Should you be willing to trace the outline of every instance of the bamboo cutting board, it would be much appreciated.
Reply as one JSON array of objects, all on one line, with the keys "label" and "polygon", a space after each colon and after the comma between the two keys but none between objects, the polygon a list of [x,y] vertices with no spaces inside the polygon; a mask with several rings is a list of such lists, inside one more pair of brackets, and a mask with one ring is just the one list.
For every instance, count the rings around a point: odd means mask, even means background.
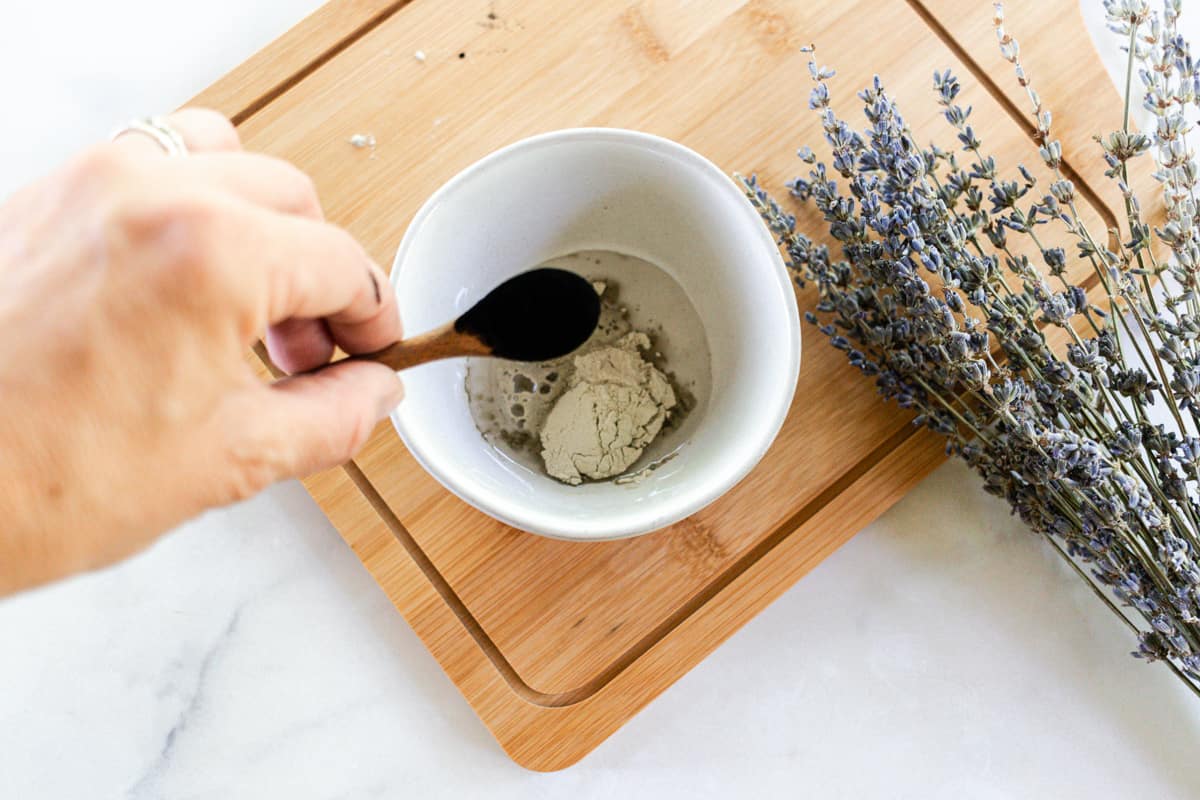
[{"label": "bamboo cutting board", "polygon": [[[837,67],[835,108],[852,120],[862,120],[854,95],[878,71],[920,138],[954,143],[930,90],[932,71],[949,66],[959,75],[978,130],[1008,176],[1023,162],[1040,177],[1024,96],[996,51],[990,3],[949,0],[592,0],[586,3],[543,1],[335,0],[196,99],[235,118],[247,147],[290,159],[313,175],[330,219],[348,228],[386,266],[422,200],[456,172],[498,147],[537,132],[580,125],[629,126],[677,139],[729,171],[756,172],[774,190],[799,171],[795,148],[821,142],[819,123],[805,105],[810,85],[801,46],[816,41],[821,61]],[[841,355],[807,332],[801,377],[791,415],[772,450],[754,472],[716,504],[671,528],[632,541],[568,544],[510,530],[457,500],[420,470],[388,423],[380,426],[352,464],[308,479],[308,489],[508,753],[520,764],[539,770],[561,769],[585,755],[866,523],[874,519],[942,460],[939,441],[907,424],[906,414],[877,402],[871,384],[846,366]],[[1090,135],[1119,124],[1120,103],[1086,35],[1074,0],[1009,2],[1009,28],[1022,39],[1022,59],[1050,107],[1072,176],[1097,230],[1112,224],[1121,197],[1107,180]],[[798,224],[814,236],[823,229],[816,215],[801,209]],[[379,142],[372,151],[347,144],[355,133],[371,133]],[[733,684],[728,689],[755,703],[753,688]],[[812,289],[797,294],[802,310],[815,303]]]}]

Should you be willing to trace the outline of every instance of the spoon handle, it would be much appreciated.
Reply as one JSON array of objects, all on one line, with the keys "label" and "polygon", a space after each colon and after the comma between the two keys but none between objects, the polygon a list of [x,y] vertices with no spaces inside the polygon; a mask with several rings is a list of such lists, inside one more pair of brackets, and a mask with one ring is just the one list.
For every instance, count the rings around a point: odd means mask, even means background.
[{"label": "spoon handle", "polygon": [[491,355],[491,349],[475,336],[456,331],[453,323],[449,323],[419,335],[407,338],[375,352],[350,356],[351,360],[364,360],[382,363],[398,371],[433,361],[449,358],[474,355],[481,356]]}]

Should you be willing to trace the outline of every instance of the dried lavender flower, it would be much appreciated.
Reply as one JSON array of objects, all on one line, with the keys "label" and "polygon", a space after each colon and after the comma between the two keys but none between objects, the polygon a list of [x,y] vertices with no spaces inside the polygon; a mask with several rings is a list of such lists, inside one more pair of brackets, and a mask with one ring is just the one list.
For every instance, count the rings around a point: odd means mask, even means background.
[{"label": "dried lavender flower", "polygon": [[[993,19],[999,46],[1026,95],[1039,143],[1037,154],[1054,179],[1043,189],[1023,165],[1008,176],[988,153],[952,71],[934,72],[932,86],[956,146],[919,146],[879,77],[859,94],[867,124],[859,131],[831,110],[828,80],[834,73],[810,55],[810,108],[818,114],[831,157],[826,164],[806,146],[798,153],[808,172],[787,185],[792,199],[815,207],[840,249],[840,259],[797,229],[796,220],[752,177],[742,180],[747,195],[777,237],[798,284],[817,286],[818,305],[804,316],[873,383],[882,397],[914,412],[914,422],[944,435],[948,448],[981,476],[985,490],[1004,499],[1016,515],[1051,546],[1135,634],[1137,657],[1163,663],[1200,697],[1200,297],[1200,214],[1195,199],[1200,170],[1191,153],[1187,112],[1200,104],[1200,67],[1176,29],[1181,3],[1167,0],[1158,14],[1140,0],[1106,0],[1109,27],[1127,40],[1129,78],[1137,74],[1155,129],[1143,133],[1130,129],[1128,96],[1122,128],[1097,139],[1107,172],[1126,200],[1123,241],[1095,237],[1079,213],[1075,188],[1064,172],[1062,146],[1053,136],[1053,120],[1021,62],[1019,43],[1006,28],[999,4]],[[1128,166],[1149,154],[1167,209],[1158,228],[1142,218],[1142,205],[1129,187]],[[1089,267],[1106,299],[1097,306],[1068,274],[1081,262]],[[1045,226],[1074,243],[1069,248],[1043,241]],[[1060,329],[1069,344],[1056,350],[1044,333]],[[1028,241],[1041,264],[1014,250],[1017,241]]]}]

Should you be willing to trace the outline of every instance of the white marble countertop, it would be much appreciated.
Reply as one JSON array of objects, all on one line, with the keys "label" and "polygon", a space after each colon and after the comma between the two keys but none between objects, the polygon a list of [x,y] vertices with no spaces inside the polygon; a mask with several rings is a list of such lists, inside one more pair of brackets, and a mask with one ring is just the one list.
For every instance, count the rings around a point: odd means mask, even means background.
[{"label": "white marble countertop", "polygon": [[[863,798],[1200,797],[1200,706],[1167,673],[1126,656],[1133,645],[1122,626],[957,465],[949,464],[835,554],[579,765],[551,776],[527,772],[509,761],[298,483],[279,485],[248,504],[208,514],[175,532],[146,554],[113,569],[0,602],[0,798],[372,798],[376,797],[625,798],[805,796]],[[319,0],[215,0],[186,4],[135,0],[75,1],[67,12],[60,4],[10,3],[0,13],[0,71],[6,110],[0,148],[0,196],[132,114],[169,109],[199,90],[317,6]]]}]

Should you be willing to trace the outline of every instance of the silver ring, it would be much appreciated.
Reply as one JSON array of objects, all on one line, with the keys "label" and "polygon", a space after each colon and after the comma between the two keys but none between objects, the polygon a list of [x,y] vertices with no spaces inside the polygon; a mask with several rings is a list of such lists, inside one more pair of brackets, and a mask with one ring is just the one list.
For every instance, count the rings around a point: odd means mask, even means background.
[{"label": "silver ring", "polygon": [[188,154],[188,149],[182,136],[163,117],[145,117],[131,120],[123,126],[115,130],[110,137],[114,140],[127,133],[138,133],[149,137],[162,147],[166,154],[170,156],[183,156]]}]

